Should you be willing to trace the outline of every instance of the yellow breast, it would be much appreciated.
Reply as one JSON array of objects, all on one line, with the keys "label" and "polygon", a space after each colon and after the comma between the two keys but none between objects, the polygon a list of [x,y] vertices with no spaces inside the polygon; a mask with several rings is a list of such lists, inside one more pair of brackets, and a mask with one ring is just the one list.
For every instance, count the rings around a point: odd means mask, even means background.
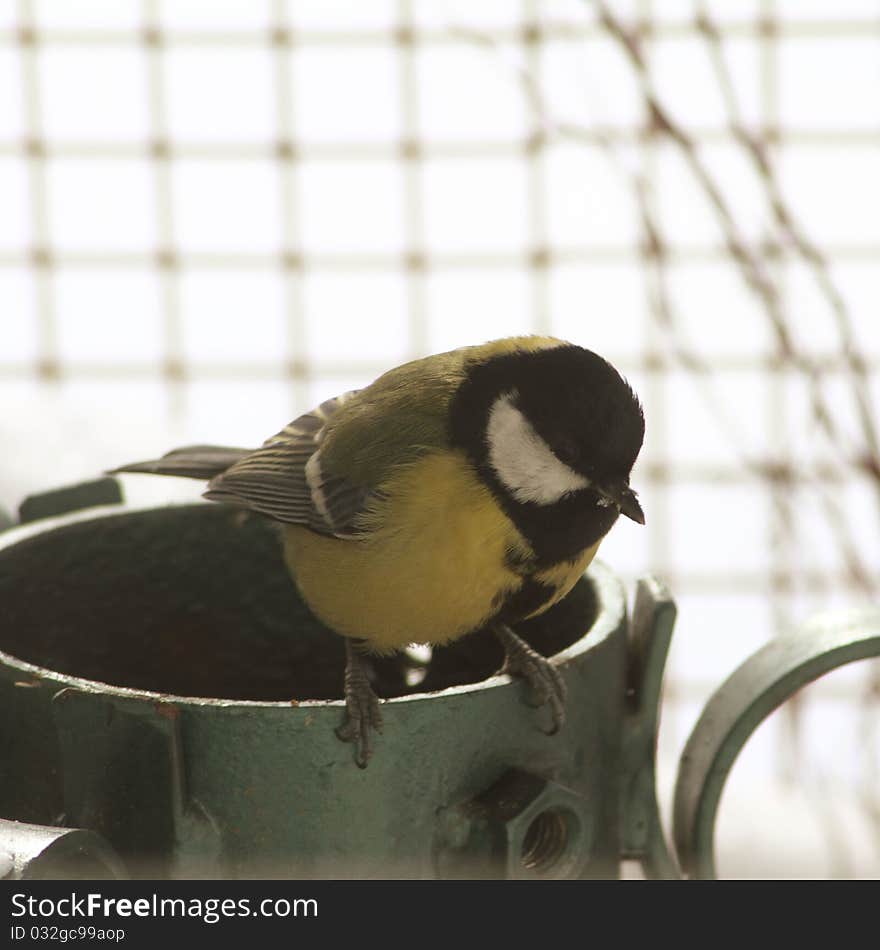
[{"label": "yellow breast", "polygon": [[[390,652],[413,642],[442,644],[479,628],[496,613],[503,600],[520,586],[523,578],[507,566],[530,552],[514,525],[477,477],[462,452],[431,453],[402,469],[380,487],[384,499],[363,517],[364,539],[342,540],[319,535],[297,525],[284,528],[284,556],[306,602],[323,623],[343,636],[365,639],[374,652]],[[598,542],[576,559],[541,571],[535,579],[555,588],[557,593],[534,613],[541,613],[568,592],[589,564],[598,546]]]},{"label": "yellow breast", "polygon": [[374,651],[392,651],[412,642],[443,643],[474,630],[496,611],[499,600],[519,585],[520,579],[506,565],[508,549],[521,550],[524,541],[460,452],[431,453],[399,471],[380,488],[385,499],[365,516],[366,537],[362,540],[341,540],[318,535],[300,526],[288,526],[284,533],[285,557],[306,602],[324,623],[344,636],[366,639]]}]

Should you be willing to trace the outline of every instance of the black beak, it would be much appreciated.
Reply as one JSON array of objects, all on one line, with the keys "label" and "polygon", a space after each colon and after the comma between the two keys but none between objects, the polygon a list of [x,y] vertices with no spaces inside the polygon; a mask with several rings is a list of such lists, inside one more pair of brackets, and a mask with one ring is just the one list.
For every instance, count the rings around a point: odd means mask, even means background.
[{"label": "black beak", "polygon": [[645,516],[637,497],[636,493],[627,487],[622,493],[620,497],[619,507],[622,514],[641,525],[645,525]]}]

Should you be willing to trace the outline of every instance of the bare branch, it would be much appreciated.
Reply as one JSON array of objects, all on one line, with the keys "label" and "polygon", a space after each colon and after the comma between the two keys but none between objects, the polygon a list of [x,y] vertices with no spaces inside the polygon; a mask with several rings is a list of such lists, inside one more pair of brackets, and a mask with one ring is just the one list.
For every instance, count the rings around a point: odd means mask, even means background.
[{"label": "bare branch", "polygon": [[880,492],[880,440],[871,408],[866,365],[856,343],[849,312],[842,294],[833,279],[827,259],[799,223],[786,204],[769,152],[761,141],[749,132],[742,122],[737,98],[725,57],[720,32],[708,14],[703,3],[699,2],[695,21],[699,31],[707,41],[714,70],[720,86],[728,115],[731,132],[744,148],[752,161],[777,225],[790,244],[809,268],[816,284],[829,306],[834,317],[841,342],[841,351],[850,373],[861,428],[867,451],[859,466],[875,481]]}]

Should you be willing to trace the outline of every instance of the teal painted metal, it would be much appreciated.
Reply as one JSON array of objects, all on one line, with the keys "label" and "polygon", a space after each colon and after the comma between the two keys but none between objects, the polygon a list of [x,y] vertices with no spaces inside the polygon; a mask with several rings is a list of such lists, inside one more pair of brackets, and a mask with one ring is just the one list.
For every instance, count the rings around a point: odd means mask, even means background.
[{"label": "teal painted metal", "polygon": [[832,670],[854,661],[880,655],[880,608],[864,608],[819,615],[793,633],[773,640],[746,660],[712,696],[690,736],[682,755],[675,794],[674,829],[676,846],[684,871],[693,878],[714,878],[716,874],[714,851],[714,830],[718,806],[727,777],[739,753],[759,725],[777,708],[804,686]]},{"label": "teal painted metal", "polygon": [[105,477],[32,495],[24,499],[19,507],[19,520],[23,523],[54,517],[82,509],[121,503],[123,499],[121,489],[117,480],[111,477]]},{"label": "teal painted metal", "polygon": [[[316,665],[315,683],[329,676],[335,692],[341,687],[341,642],[307,615],[281,565],[274,534],[263,522],[222,507],[198,504],[146,511],[110,506],[16,527],[0,536],[0,595],[9,623],[1,630],[0,683],[2,769],[0,814],[50,825],[61,811],[69,823],[99,833],[119,852],[133,876],[449,877],[616,877],[621,850],[624,698],[628,659],[639,652],[628,640],[624,591],[608,569],[597,563],[577,588],[580,597],[531,630],[535,643],[552,646],[569,689],[568,724],[557,737],[544,736],[542,712],[526,706],[522,684],[492,673],[501,658],[480,654],[480,634],[434,656],[422,692],[398,694],[383,704],[385,729],[368,770],[354,768],[351,748],[333,735],[344,711],[341,699],[309,696],[302,667]],[[145,689],[141,677],[161,681],[161,689]],[[238,686],[273,699],[234,694]],[[393,683],[387,664],[379,673]]]},{"label": "teal painted metal", "polygon": [[[116,494],[101,483],[32,500],[24,513],[66,512],[0,534],[0,601],[4,608],[0,653],[0,813],[14,822],[0,822],[0,874],[75,874],[72,864],[41,857],[39,842],[53,841],[61,858],[78,840],[84,867],[114,875],[186,877],[240,876],[329,877],[616,877],[621,857],[641,861],[647,877],[676,878],[681,872],[664,836],[655,792],[655,755],[663,671],[676,615],[670,592],[653,577],[638,582],[631,625],[621,585],[606,567],[595,563],[570,598],[528,631],[542,651],[555,654],[569,689],[569,724],[556,738],[543,735],[539,713],[525,706],[521,684],[493,674],[500,661],[477,635],[434,655],[419,693],[405,687],[401,670],[388,660],[376,665],[386,727],[369,770],[354,769],[350,749],[332,734],[341,717],[342,642],[310,616],[284,571],[274,535],[261,520],[208,504],[140,510],[121,505],[70,511]],[[733,673],[711,700],[684,750],[676,789],[675,841],[682,868],[691,877],[714,877],[713,829],[723,785],[739,751],[763,719],[805,683],[840,665],[880,653],[880,610],[863,610],[819,618],[797,633],[771,642]]]},{"label": "teal painted metal", "polygon": [[638,581],[630,631],[628,673],[623,729],[622,786],[621,816],[622,820],[621,848],[623,857],[640,860],[647,877],[669,879],[681,877],[677,863],[667,844],[656,796],[656,752],[663,673],[671,640],[677,609],[668,590],[658,579],[649,577]]}]

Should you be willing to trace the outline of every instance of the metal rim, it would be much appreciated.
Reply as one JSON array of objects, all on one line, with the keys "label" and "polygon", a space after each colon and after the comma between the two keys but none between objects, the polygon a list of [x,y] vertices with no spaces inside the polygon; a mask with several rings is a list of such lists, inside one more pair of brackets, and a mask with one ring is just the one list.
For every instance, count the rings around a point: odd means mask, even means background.
[{"label": "metal rim", "polygon": [[[202,708],[281,708],[288,709],[343,708],[346,700],[303,700],[294,708],[286,701],[238,700],[209,697],[196,697],[129,688],[67,674],[19,659],[13,655],[0,651],[0,673],[6,668],[42,681],[57,684],[59,690],[69,688],[132,701],[144,701]],[[604,563],[594,561],[585,574],[593,584],[597,597],[597,613],[593,625],[573,644],[554,655],[558,665],[563,666],[594,650],[619,627],[626,614],[625,594],[622,583]],[[13,547],[20,542],[77,523],[158,511],[167,511],[168,507],[209,507],[209,503],[196,501],[177,505],[112,505],[85,509],[11,528],[0,534],[0,551]],[[503,673],[478,682],[449,687],[435,692],[414,693],[383,700],[384,707],[460,696],[480,691],[514,685],[511,677]]]}]

